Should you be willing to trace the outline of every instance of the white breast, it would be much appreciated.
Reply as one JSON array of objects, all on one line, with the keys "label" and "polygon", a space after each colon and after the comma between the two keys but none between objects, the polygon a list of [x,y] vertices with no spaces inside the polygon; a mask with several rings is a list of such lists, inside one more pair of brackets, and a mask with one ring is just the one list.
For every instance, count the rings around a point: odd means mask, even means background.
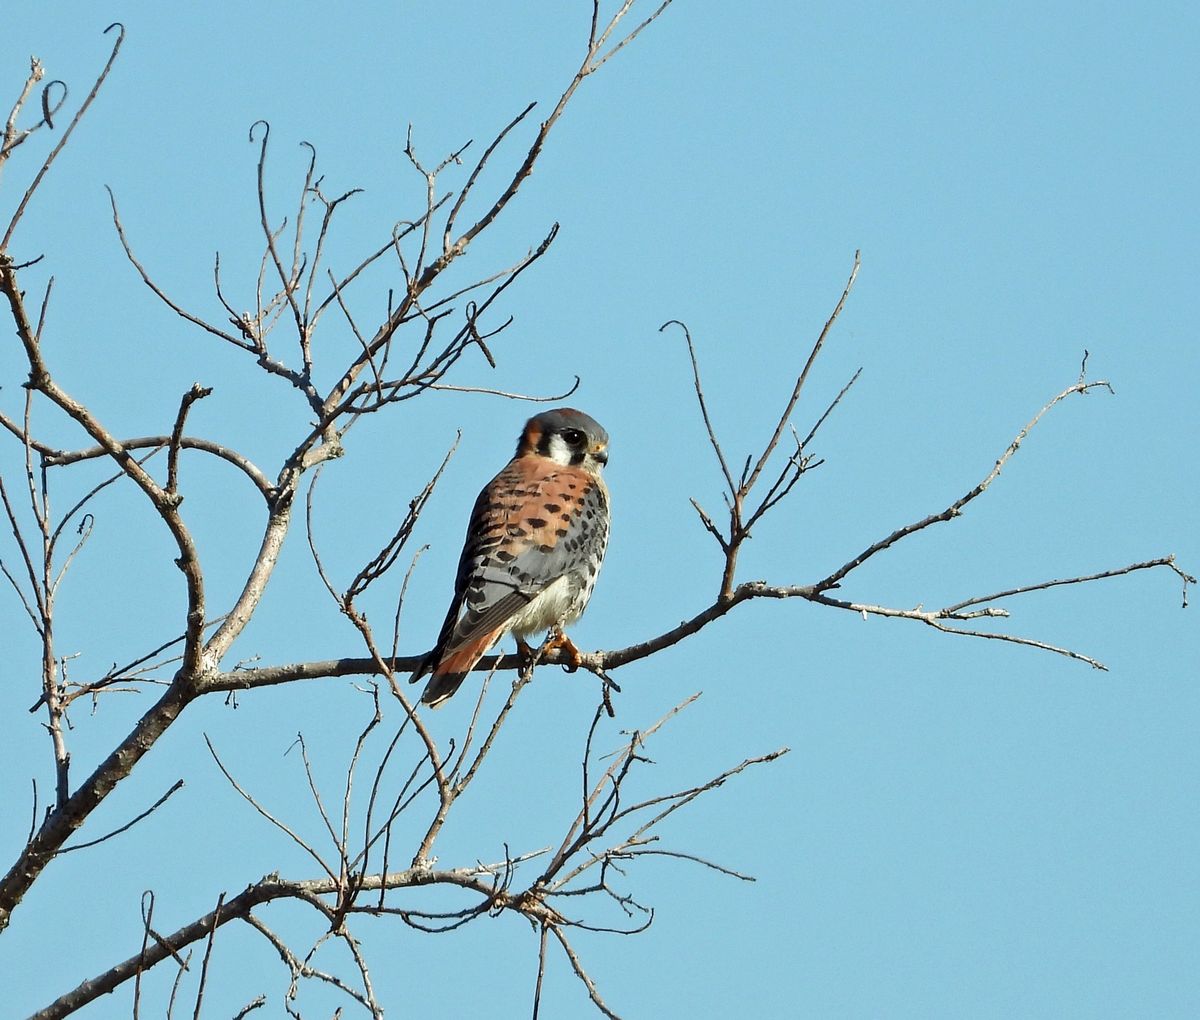
[{"label": "white breast", "polygon": [[566,575],[555,580],[514,617],[510,628],[512,632],[523,638],[530,634],[547,630],[553,626],[569,624],[578,618],[582,612],[591,593],[591,585],[586,586],[582,592],[572,584],[570,575]]}]

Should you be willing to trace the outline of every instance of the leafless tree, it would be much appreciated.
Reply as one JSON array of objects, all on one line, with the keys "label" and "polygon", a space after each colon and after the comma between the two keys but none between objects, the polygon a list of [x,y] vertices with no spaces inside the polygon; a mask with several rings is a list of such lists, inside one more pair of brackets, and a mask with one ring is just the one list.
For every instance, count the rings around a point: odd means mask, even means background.
[{"label": "leafless tree", "polygon": [[[109,968],[52,999],[36,1017],[64,1017],[123,985],[132,989],[133,1016],[139,1015],[143,975],[157,966],[178,968],[168,1014],[188,973],[199,1016],[215,937],[231,922],[258,931],[282,963],[288,1013],[305,983],[326,983],[373,1017],[384,1014],[354,924],[363,915],[392,919],[421,932],[447,931],[505,911],[523,916],[540,934],[531,1006],[538,1017],[546,960],[559,950],[600,1014],[614,1016],[571,940],[580,929],[635,933],[650,925],[653,911],[626,891],[625,871],[649,855],[688,859],[740,879],[746,876],[660,842],[660,823],[752,766],[771,763],[787,749],[746,756],[682,789],[647,789],[645,748],[693,698],[654,721],[627,720],[615,752],[612,720],[622,714],[614,672],[628,663],[658,655],[750,601],[794,599],[837,610],[916,621],[942,632],[1021,644],[1105,668],[1083,652],[999,628],[1011,601],[1027,593],[1153,569],[1173,571],[1185,588],[1194,581],[1169,556],[963,598],[939,608],[899,607],[842,599],[839,588],[860,567],[917,533],[949,522],[988,490],[1031,430],[1062,400],[1108,386],[1084,375],[1047,401],[976,483],[944,509],[890,531],[814,582],[783,585],[739,578],[738,554],[755,529],[820,461],[810,452],[818,431],[855,380],[851,378],[808,429],[792,427],[793,411],[859,273],[856,254],[847,281],[759,450],[736,459],[724,448],[708,413],[693,337],[679,321],[662,326],[687,344],[703,428],[695,442],[710,449],[726,493],[723,512],[692,505],[721,554],[711,600],[677,626],[626,647],[584,653],[581,667],[596,677],[597,709],[579,738],[580,800],[556,845],[507,851],[502,859],[442,865],[435,853],[441,833],[463,795],[494,760],[489,755],[535,670],[566,664],[560,652],[529,660],[490,654],[478,666],[486,677],[464,733],[449,741],[436,738],[405,679],[421,656],[397,647],[417,525],[443,470],[411,484],[408,507],[378,538],[378,553],[358,567],[326,562],[313,506],[352,497],[317,485],[324,462],[353,453],[346,434],[362,418],[441,389],[496,393],[463,370],[471,350],[496,364],[504,294],[554,243],[556,226],[511,265],[451,273],[519,193],[576,90],[663,13],[670,0],[633,15],[634,0],[625,0],[609,15],[594,4],[590,24],[581,26],[581,62],[547,116],[534,126],[532,105],[519,112],[477,156],[467,144],[431,166],[421,162],[410,140],[406,153],[421,187],[420,207],[350,266],[330,267],[325,248],[353,191],[327,194],[313,151],[291,216],[274,213],[266,179],[270,125],[254,124],[262,253],[254,279],[230,286],[218,258],[213,267],[216,319],[183,307],[140,259],[112,197],[112,222],[128,260],[155,297],[197,330],[197,340],[244,353],[263,388],[284,387],[303,401],[291,451],[279,463],[260,467],[244,450],[197,435],[189,420],[211,389],[198,383],[179,395],[177,413],[155,435],[123,437],[60,382],[48,316],[56,291],[33,242],[19,230],[44,181],[103,86],[125,39],[121,25],[110,26],[111,56],[85,97],[71,110],[65,85],[47,81],[36,58],[4,125],[0,174],[45,142],[23,189],[6,195],[7,222],[0,240],[0,288],[28,373],[19,395],[6,385],[0,423],[24,470],[0,476],[0,500],[11,541],[3,548],[6,634],[23,618],[40,646],[40,680],[29,701],[46,732],[55,789],[45,795],[35,777],[29,836],[0,879],[0,932],[60,855],[94,846],[136,826],[182,788],[178,781],[117,829],[99,832],[91,816],[194,702],[304,680],[359,676],[368,708],[338,789],[322,788],[302,736],[297,746],[323,833],[318,843],[269,809],[209,744],[217,765],[246,804],[312,861],[307,877],[272,874],[233,894],[214,888],[204,916],[162,925],[150,893],[143,903],[143,938]],[[56,636],[57,596],[92,532],[92,502],[115,485],[139,492],[170,539],[187,600],[178,635],[164,641],[142,633],[130,661],[86,680],[72,677]],[[362,640],[334,660],[231,665],[239,640],[260,606],[296,514],[333,606],[351,622]],[[257,549],[233,604],[213,606],[205,580],[210,557],[189,528],[179,464],[190,457],[211,457],[237,472],[264,509]],[[72,770],[72,712],[134,689],[154,702],[86,776]],[[305,946],[269,927],[267,906],[283,899],[306,905],[320,917],[324,935]],[[522,152],[490,195],[476,193],[496,173],[500,143],[517,139]],[[458,907],[432,910],[407,891],[434,886],[456,891]],[[363,599],[386,588],[387,630],[369,623]],[[353,965],[337,973],[317,958],[327,942],[341,943]],[[512,677],[500,698],[485,699],[490,680]],[[231,287],[254,296],[248,311],[230,299]],[[244,1016],[267,1002],[265,993],[244,1006]],[[563,399],[509,393],[513,400]],[[70,446],[47,437],[77,435]]]}]

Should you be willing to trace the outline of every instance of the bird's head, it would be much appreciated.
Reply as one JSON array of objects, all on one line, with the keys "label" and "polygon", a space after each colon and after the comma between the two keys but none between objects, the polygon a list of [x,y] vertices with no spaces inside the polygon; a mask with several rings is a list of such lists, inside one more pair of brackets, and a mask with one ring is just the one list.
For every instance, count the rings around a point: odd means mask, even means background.
[{"label": "bird's head", "polygon": [[608,459],[608,433],[592,418],[583,412],[570,408],[558,408],[543,412],[529,419],[524,428],[517,449],[517,456],[534,454],[546,457],[563,466],[579,466],[597,475]]}]

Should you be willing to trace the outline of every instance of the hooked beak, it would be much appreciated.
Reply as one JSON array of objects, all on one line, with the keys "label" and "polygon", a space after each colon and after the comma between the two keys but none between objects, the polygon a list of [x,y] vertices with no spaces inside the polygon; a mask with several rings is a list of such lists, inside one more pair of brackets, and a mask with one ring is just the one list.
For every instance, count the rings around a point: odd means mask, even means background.
[{"label": "hooked beak", "polygon": [[608,451],[606,446],[599,446],[591,449],[591,454],[592,458],[602,465],[606,465],[608,461],[609,457]]}]

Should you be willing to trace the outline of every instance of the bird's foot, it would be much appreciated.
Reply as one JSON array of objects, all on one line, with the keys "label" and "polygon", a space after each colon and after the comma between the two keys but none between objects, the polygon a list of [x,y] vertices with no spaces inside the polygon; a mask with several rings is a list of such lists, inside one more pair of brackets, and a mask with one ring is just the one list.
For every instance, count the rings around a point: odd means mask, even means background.
[{"label": "bird's foot", "polygon": [[513,635],[517,645],[517,654],[526,662],[532,661],[537,651],[519,636]]},{"label": "bird's foot", "polygon": [[582,656],[579,650],[571,640],[559,629],[552,629],[549,633],[540,650],[540,654],[544,656],[551,652],[562,652],[565,658],[563,665],[567,672],[576,672],[582,663]]}]

